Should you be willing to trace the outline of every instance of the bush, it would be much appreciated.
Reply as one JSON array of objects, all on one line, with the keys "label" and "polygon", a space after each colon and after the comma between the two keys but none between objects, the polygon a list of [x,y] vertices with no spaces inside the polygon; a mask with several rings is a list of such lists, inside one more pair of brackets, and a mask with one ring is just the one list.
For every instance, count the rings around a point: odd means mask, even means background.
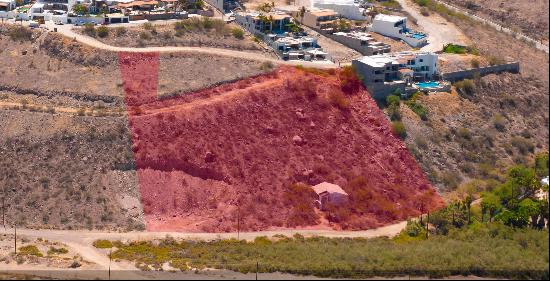
[{"label": "bush", "polygon": [[151,33],[146,31],[142,31],[141,33],[140,31],[139,37],[140,39],[145,40],[151,40],[152,38],[152,37]]},{"label": "bush", "polygon": [[244,31],[240,28],[235,27],[235,28],[231,29],[233,30],[231,31],[233,36],[238,39],[244,39]]},{"label": "bush", "polygon": [[502,115],[498,114],[494,116],[493,121],[494,126],[498,131],[503,132],[505,131],[506,120]]},{"label": "bush", "polygon": [[32,40],[32,34],[33,36],[32,30],[26,27],[20,26],[14,26],[10,28],[8,33],[10,38],[15,41],[28,41]]},{"label": "bush", "polygon": [[517,148],[520,153],[524,155],[530,152],[533,153],[534,151],[535,146],[527,139],[522,137],[516,136],[518,137],[513,137],[511,142],[513,146]]},{"label": "bush", "polygon": [[430,15],[429,11],[426,7],[422,7],[420,10],[420,13],[424,16],[426,17]]},{"label": "bush", "polygon": [[67,254],[68,252],[68,250],[64,248],[60,248],[50,247],[50,248],[47,253],[47,254],[51,256],[51,255],[62,254]]},{"label": "bush", "polygon": [[115,29],[115,32],[117,36],[122,36],[126,34],[127,33],[127,29],[125,27],[121,26]]},{"label": "bush", "polygon": [[456,82],[455,85],[458,91],[469,96],[472,96],[475,92],[475,85],[473,81],[469,79],[464,79],[466,80]]},{"label": "bush", "polygon": [[494,56],[490,56],[488,60],[488,61],[491,66],[504,64],[506,62],[505,59],[498,57]]},{"label": "bush", "polygon": [[334,91],[336,92],[332,92],[329,94],[329,98],[332,105],[340,109],[341,110],[348,110],[350,106],[350,101],[345,97],[343,93],[339,91]]},{"label": "bush", "polygon": [[90,23],[88,23],[84,25],[84,33],[89,36],[94,37],[96,36],[96,30],[94,25]]},{"label": "bush", "polygon": [[93,242],[93,246],[100,249],[106,249],[111,248],[113,247],[113,243],[111,241],[107,240],[97,240]]},{"label": "bush", "polygon": [[101,26],[99,27],[98,27],[96,32],[98,37],[103,38],[107,37],[109,34],[109,29],[105,26]]},{"label": "bush", "polygon": [[27,245],[29,246],[24,246],[19,248],[18,254],[21,255],[34,256],[39,257],[43,257],[43,255],[38,249],[35,245]]},{"label": "bush", "polygon": [[147,22],[143,24],[143,29],[150,31],[156,30],[155,29],[155,27],[153,26],[154,25],[148,22]]},{"label": "bush", "polygon": [[471,67],[474,68],[479,68],[480,66],[480,62],[479,60],[474,58],[474,59],[471,60]]},{"label": "bush", "polygon": [[395,121],[393,122],[392,123],[392,131],[394,134],[402,139],[405,139],[407,136],[407,132],[405,127],[403,123],[399,121]]}]

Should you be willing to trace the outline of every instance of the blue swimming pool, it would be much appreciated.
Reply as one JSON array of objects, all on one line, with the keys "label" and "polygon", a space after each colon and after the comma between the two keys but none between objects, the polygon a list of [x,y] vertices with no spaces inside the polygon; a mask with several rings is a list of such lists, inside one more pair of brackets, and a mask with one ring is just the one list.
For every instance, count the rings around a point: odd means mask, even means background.
[{"label": "blue swimming pool", "polygon": [[416,34],[412,34],[412,37],[416,39],[422,39],[426,37],[426,35],[421,33],[414,33]]},{"label": "blue swimming pool", "polygon": [[429,88],[435,88],[440,87],[440,83],[435,81],[431,81],[427,82],[421,82],[414,84],[417,86],[422,89]]}]

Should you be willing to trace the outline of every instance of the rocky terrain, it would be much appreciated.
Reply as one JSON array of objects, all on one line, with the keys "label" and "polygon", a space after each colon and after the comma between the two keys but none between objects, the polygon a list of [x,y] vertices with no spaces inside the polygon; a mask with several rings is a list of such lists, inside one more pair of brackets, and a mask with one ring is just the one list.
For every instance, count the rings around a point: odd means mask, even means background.
[{"label": "rocky terrain", "polygon": [[508,167],[515,164],[527,164],[533,160],[536,153],[548,151],[549,100],[548,95],[548,84],[531,77],[523,77],[518,74],[488,75],[473,82],[473,91],[466,93],[462,90],[451,93],[438,93],[418,97],[418,102],[428,110],[428,119],[424,122],[405,104],[401,105],[403,121],[407,129],[408,136],[406,141],[407,145],[433,181],[437,183],[441,191],[452,191],[460,184],[473,179],[499,179]]},{"label": "rocky terrain", "polygon": [[[421,211],[438,207],[441,202],[417,164],[396,136],[392,134],[390,125],[350,69],[339,71],[300,70],[292,67],[281,68],[272,73],[169,99],[156,100],[154,84],[148,82],[155,79],[155,56],[127,54],[121,57],[133,145],[147,226],[149,230],[220,231],[252,230],[295,227],[363,229],[379,226],[417,214]],[[317,195],[308,187],[324,181],[339,184],[350,196],[351,203],[340,208],[335,207],[326,213],[319,213],[312,205]]]},{"label": "rocky terrain", "polygon": [[514,30],[517,30],[527,35],[545,42],[548,44],[549,32],[549,0],[515,1],[489,0],[445,0],[445,2],[467,9],[482,17],[496,22]]}]

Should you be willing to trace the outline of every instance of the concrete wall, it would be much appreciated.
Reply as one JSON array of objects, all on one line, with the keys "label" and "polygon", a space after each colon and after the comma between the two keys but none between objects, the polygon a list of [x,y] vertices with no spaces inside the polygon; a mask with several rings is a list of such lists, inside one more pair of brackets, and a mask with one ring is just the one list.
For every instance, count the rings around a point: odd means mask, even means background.
[{"label": "concrete wall", "polygon": [[514,62],[506,64],[484,67],[474,69],[452,72],[446,73],[442,73],[441,76],[444,80],[447,80],[453,82],[462,80],[467,79],[473,79],[477,74],[482,76],[494,73],[500,73],[504,72],[519,73],[520,71],[520,67],[519,62]]},{"label": "concrete wall", "polygon": [[153,20],[159,20],[178,19],[186,19],[188,15],[186,14],[188,13],[160,13],[158,14],[144,14],[145,19],[152,21]]},{"label": "concrete wall", "polygon": [[[363,55],[368,56],[373,55],[373,48],[372,48],[367,45],[361,45],[361,41],[360,39],[352,38],[345,36],[336,35],[331,33],[319,30],[315,30],[327,37],[348,47],[355,50]],[[391,51],[390,50],[389,48],[387,52]]]}]

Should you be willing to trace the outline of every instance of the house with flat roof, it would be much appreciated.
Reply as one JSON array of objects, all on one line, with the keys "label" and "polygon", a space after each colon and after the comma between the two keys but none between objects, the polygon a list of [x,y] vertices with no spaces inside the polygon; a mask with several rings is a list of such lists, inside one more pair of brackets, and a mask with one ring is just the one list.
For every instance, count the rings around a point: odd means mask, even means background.
[{"label": "house with flat roof", "polygon": [[311,187],[319,197],[315,202],[317,206],[318,206],[320,210],[324,210],[328,203],[329,204],[339,205],[347,203],[349,199],[349,195],[338,185],[326,182],[321,183]]},{"label": "house with flat roof", "polygon": [[364,32],[354,31],[349,32],[336,32],[328,36],[334,40],[344,45],[357,51],[363,55],[368,56],[382,54],[391,52],[391,46],[387,44],[377,41],[373,38],[371,34]]},{"label": "house with flat roof", "polygon": [[353,66],[363,78],[363,82],[374,98],[379,99],[383,99],[387,96],[393,93],[398,89],[402,94],[406,93],[406,87],[413,82],[418,81],[428,81],[434,79],[438,73],[438,54],[427,52],[400,52],[380,55],[366,56],[352,61]]},{"label": "house with flat roof", "polygon": [[321,30],[333,30],[335,22],[338,18],[338,13],[332,10],[326,9],[313,9],[305,12],[302,19],[301,18],[301,23],[305,25],[314,29]]},{"label": "house with flat roof", "polygon": [[337,13],[341,16],[348,19],[353,20],[367,20],[370,18],[367,14],[367,9],[362,7],[361,3],[356,0],[313,0],[313,8],[324,9],[328,9],[333,11]]},{"label": "house with flat roof", "polygon": [[405,17],[391,15],[377,14],[373,20],[371,30],[372,31],[388,37],[404,40],[403,41],[413,47],[420,47],[428,43],[426,34],[412,30],[407,27],[407,18]]},{"label": "house with flat roof", "polygon": [[13,10],[16,8],[17,4],[16,5],[16,0],[0,0],[0,12],[8,12]]},{"label": "house with flat roof", "polygon": [[237,23],[254,35],[261,35],[270,33],[279,34],[290,31],[289,25],[292,23],[292,18],[290,15],[280,12],[261,13],[257,12],[240,12],[235,14],[235,22]]}]

